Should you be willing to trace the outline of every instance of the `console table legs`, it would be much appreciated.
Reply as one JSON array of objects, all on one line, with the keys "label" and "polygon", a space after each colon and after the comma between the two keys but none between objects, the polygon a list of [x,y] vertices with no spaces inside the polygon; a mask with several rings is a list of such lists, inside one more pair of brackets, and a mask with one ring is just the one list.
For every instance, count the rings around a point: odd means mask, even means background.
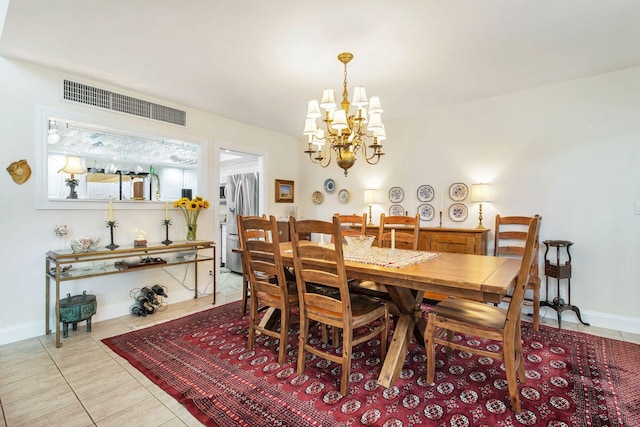
[{"label": "console table legs", "polygon": [[540,305],[549,307],[553,309],[557,312],[558,327],[561,328],[561,312],[569,310],[575,312],[578,319],[583,325],[590,326],[590,324],[585,322],[582,320],[580,311],[578,307],[574,305],[569,304],[565,304],[561,305],[546,301],[541,301]]}]

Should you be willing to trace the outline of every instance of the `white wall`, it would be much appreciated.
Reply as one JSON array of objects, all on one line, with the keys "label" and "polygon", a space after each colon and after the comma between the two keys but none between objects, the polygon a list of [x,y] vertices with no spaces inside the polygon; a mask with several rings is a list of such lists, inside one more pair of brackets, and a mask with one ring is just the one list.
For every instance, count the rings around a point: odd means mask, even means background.
[{"label": "white wall", "polygon": [[[96,232],[105,234],[103,210],[36,210],[36,106],[59,109],[156,131],[178,132],[208,142],[207,197],[215,208],[200,215],[198,238],[217,240],[218,151],[220,147],[263,155],[265,167],[264,186],[267,213],[282,217],[290,204],[274,203],[273,179],[295,179],[295,202],[304,218],[328,218],[335,212],[349,213],[366,211],[362,193],[364,188],[379,188],[380,203],[374,206],[374,219],[389,208],[388,189],[397,184],[405,189],[404,207],[413,215],[419,203],[415,193],[420,184],[431,184],[438,194],[454,182],[490,182],[495,198],[484,206],[485,227],[493,227],[494,214],[542,214],[541,238],[573,240],[572,302],[581,308],[584,319],[594,325],[640,333],[639,280],[640,215],[634,215],[635,201],[640,199],[640,143],[640,67],[474,102],[418,116],[385,121],[389,139],[385,143],[385,155],[380,165],[370,166],[360,159],[345,178],[335,163],[324,169],[311,164],[302,152],[307,144],[293,138],[183,107],[188,111],[188,127],[184,129],[59,101],[62,79],[74,76],[0,57],[0,128],[2,137],[0,155],[4,168],[17,159],[28,159],[34,174],[24,185],[16,185],[5,172],[0,187],[5,202],[0,214],[0,231],[3,243],[0,313],[0,344],[44,334],[44,256],[47,250],[59,248],[61,244],[52,231],[56,224],[67,223],[75,236]],[[95,321],[126,314],[130,305],[129,289],[153,282],[169,285],[169,304],[191,297],[191,293],[161,270],[69,282],[64,287],[61,294],[87,292],[97,294],[99,305]],[[134,227],[150,222],[148,210],[131,210],[120,214],[117,241],[132,241]],[[445,215],[444,226],[476,227],[477,223],[477,204],[466,201],[470,217],[463,223],[452,223]],[[350,203],[338,204],[337,190],[345,187],[353,193]],[[164,239],[162,227],[146,227],[151,242]],[[332,194],[323,193],[323,181],[333,177],[338,189]],[[326,200],[320,205],[312,204],[311,193],[321,190]],[[170,233],[179,234],[180,213],[171,212],[175,225]],[[562,321],[576,321],[573,313],[565,311]],[[172,104],[140,94],[130,94],[154,102]],[[200,287],[205,288],[209,276],[203,272]],[[127,93],[97,82],[96,86]],[[291,147],[299,153],[298,158],[291,158]],[[436,218],[423,226],[438,226]],[[158,206],[158,217],[163,218],[163,206]],[[452,202],[445,197],[445,209]],[[439,209],[437,196],[433,206]]]},{"label": "white wall", "polygon": [[[300,155],[301,168],[305,171],[295,197],[301,201],[301,216],[328,218],[332,213],[364,213],[363,188],[379,188],[382,202],[374,207],[374,218],[389,210],[388,191],[391,186],[402,186],[405,191],[404,207],[413,215],[420,203],[415,193],[419,185],[431,184],[437,193],[433,205],[438,211],[440,191],[445,193],[444,226],[476,228],[478,221],[478,204],[465,200],[470,215],[464,223],[455,223],[448,219],[446,209],[453,202],[447,198],[448,188],[454,182],[474,183],[490,182],[494,199],[483,206],[484,226],[493,229],[495,214],[512,215],[542,214],[541,239],[564,239],[572,241],[573,270],[571,302],[580,307],[585,321],[600,326],[640,333],[640,215],[635,215],[635,204],[640,198],[640,67],[454,106],[428,114],[385,121],[388,138],[384,143],[386,155],[378,166],[370,166],[360,159],[345,178],[335,163],[324,169],[312,165],[304,153]],[[323,182],[327,178],[336,179],[337,189],[346,188],[352,191],[352,201],[345,205],[338,203],[336,194],[324,193]],[[311,204],[311,195],[316,189],[323,192],[325,201],[320,205]],[[562,321],[577,321],[573,312],[564,312]],[[438,226],[437,214],[434,220],[422,223],[423,226]],[[555,279],[550,281],[550,294],[555,294]],[[302,151],[305,144],[300,140],[297,148]],[[555,317],[555,312],[549,310],[547,315]]]},{"label": "white wall", "polygon": [[[297,180],[297,163],[285,158],[296,141],[291,137],[233,121],[150,97],[56,71],[0,57],[0,147],[0,157],[5,168],[14,161],[26,158],[32,169],[32,177],[22,185],[16,185],[6,171],[0,182],[0,190],[4,200],[0,216],[0,233],[3,248],[0,264],[3,279],[0,283],[2,294],[0,301],[0,344],[44,334],[45,325],[45,284],[44,271],[45,253],[49,250],[62,248],[63,242],[56,237],[53,230],[57,224],[68,224],[73,237],[98,234],[107,242],[109,230],[105,228],[106,209],[37,209],[36,192],[37,175],[41,172],[37,159],[36,125],[39,108],[59,110],[104,121],[147,130],[152,134],[178,134],[208,144],[203,196],[212,202],[212,209],[201,214],[198,223],[198,239],[218,241],[218,151],[219,147],[265,154],[265,182],[272,182],[274,176]],[[185,286],[181,284],[186,266],[171,268],[172,277],[160,269],[67,282],[62,286],[61,295],[80,293],[84,290],[98,297],[98,312],[93,321],[127,314],[132,302],[129,293],[132,288],[157,283],[169,286],[169,304],[193,297],[192,286],[193,265],[187,272]],[[61,101],[61,88],[64,77],[162,104],[186,110],[188,126],[184,128]],[[133,241],[135,228],[143,228],[147,233],[150,242],[164,240],[164,230],[161,224],[164,214],[164,203],[158,203],[155,209],[113,210],[119,225],[115,232],[116,244],[129,244]],[[179,212],[172,210],[170,214],[174,224],[170,230],[171,240],[184,239],[184,221]],[[201,263],[199,290],[211,293],[212,289],[208,272],[210,265]],[[268,210],[275,210],[272,185],[265,185],[263,192]]]}]

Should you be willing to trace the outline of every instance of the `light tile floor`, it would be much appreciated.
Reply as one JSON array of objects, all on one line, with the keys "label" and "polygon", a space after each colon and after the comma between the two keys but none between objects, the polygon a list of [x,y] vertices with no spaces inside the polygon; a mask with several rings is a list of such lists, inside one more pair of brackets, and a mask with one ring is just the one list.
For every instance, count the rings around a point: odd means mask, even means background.
[{"label": "light tile floor", "polygon": [[[102,343],[101,339],[211,308],[211,294],[195,299],[169,305],[167,310],[144,317],[127,316],[95,323],[88,334],[82,321],[76,331],[70,331],[61,348],[55,348],[55,336],[48,335],[0,346],[0,401],[2,412],[0,427],[33,426],[57,427],[90,426],[197,426],[201,425],[185,408]],[[241,275],[231,273],[222,275],[218,285],[217,306],[240,299],[241,293]],[[563,320],[562,327],[640,344],[640,335],[586,326]],[[543,309],[542,325],[557,326],[555,312]]]}]

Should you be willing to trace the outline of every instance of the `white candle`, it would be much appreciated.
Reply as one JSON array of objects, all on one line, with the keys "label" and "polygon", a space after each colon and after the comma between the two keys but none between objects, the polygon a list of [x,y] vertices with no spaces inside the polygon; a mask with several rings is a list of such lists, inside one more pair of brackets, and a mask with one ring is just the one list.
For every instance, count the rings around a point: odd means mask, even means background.
[{"label": "white candle", "polygon": [[391,232],[391,249],[395,249],[395,229],[392,229]]},{"label": "white candle", "polygon": [[109,221],[113,221],[113,214],[112,205],[112,201],[109,201]]},{"label": "white candle", "polygon": [[168,217],[168,202],[166,202],[165,205],[165,220],[166,220],[170,219]]},{"label": "white candle", "polygon": [[441,191],[440,196],[440,212],[444,211],[443,210],[443,194]]}]

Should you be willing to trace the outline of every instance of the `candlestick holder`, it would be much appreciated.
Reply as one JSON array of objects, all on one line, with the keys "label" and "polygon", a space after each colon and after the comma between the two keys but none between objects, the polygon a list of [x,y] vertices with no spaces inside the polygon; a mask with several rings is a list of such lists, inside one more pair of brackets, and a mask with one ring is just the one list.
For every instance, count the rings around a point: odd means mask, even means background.
[{"label": "candlestick holder", "polygon": [[110,229],[110,244],[105,247],[108,249],[113,250],[119,247],[119,245],[115,244],[114,241],[114,236],[113,231],[114,227],[117,227],[117,221],[111,220],[110,221],[106,221],[107,227],[111,228]]},{"label": "candlestick holder", "polygon": [[165,240],[160,243],[163,243],[165,245],[169,245],[173,242],[169,239],[168,233],[169,227],[171,224],[171,220],[169,219],[165,219],[164,221],[163,219],[163,224],[165,227],[165,232],[166,238]]},{"label": "candlestick holder", "polygon": [[443,212],[441,211],[439,211],[439,227],[442,228],[442,218]]}]

